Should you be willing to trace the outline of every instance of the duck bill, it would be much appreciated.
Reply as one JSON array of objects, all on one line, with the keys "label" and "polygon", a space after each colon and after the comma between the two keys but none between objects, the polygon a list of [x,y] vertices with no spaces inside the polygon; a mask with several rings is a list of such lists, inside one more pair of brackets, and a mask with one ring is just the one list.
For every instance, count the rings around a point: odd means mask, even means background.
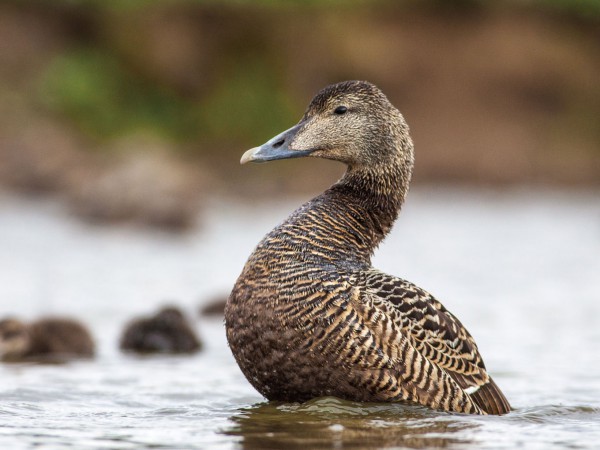
[{"label": "duck bill", "polygon": [[302,125],[299,124],[277,135],[261,146],[253,148],[245,152],[239,163],[244,164],[248,162],[265,162],[274,160],[294,158],[306,156],[310,154],[313,150],[295,150],[289,147],[290,144]]}]

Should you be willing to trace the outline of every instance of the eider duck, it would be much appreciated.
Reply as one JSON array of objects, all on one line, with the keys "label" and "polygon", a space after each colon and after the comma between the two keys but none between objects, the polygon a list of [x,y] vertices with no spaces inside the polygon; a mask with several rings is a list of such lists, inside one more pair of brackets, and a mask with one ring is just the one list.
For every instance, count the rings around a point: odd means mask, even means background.
[{"label": "eider duck", "polygon": [[125,351],[140,353],[194,353],[201,350],[202,345],[196,334],[188,322],[182,311],[174,307],[166,307],[153,316],[136,319],[130,322],[126,327],[121,337],[120,348]]},{"label": "eider duck", "polygon": [[95,347],[92,337],[86,328],[77,321],[66,318],[44,318],[28,324],[13,318],[7,318],[0,321],[0,360],[9,362],[28,361],[60,361],[77,358],[89,358],[94,355]]},{"label": "eider duck", "polygon": [[225,311],[226,331],[230,349],[247,380],[268,400],[302,402],[319,396],[333,396],[354,401],[405,402],[450,412],[477,414],[505,414],[511,410],[510,404],[487,372],[475,342],[460,321],[429,293],[408,281],[382,272],[372,267],[370,257],[391,229],[407,193],[413,167],[413,145],[405,119],[376,86],[364,81],[348,81],[326,87],[315,96],[298,124],[276,136],[263,145],[247,151],[241,158],[241,164],[299,157],[325,158],[345,163],[348,169],[342,178],[327,190],[302,206],[263,238],[247,261],[229,297]]}]

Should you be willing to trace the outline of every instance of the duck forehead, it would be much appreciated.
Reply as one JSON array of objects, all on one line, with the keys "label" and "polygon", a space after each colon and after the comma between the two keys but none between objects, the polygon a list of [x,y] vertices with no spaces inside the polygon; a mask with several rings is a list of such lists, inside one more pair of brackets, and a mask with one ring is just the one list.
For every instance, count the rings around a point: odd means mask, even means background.
[{"label": "duck forehead", "polygon": [[309,106],[307,112],[314,114],[325,111],[342,105],[346,106],[359,105],[367,103],[373,105],[385,100],[383,93],[374,85],[368,82],[362,81],[347,81],[328,86],[323,89],[314,97]]},{"label": "duck forehead", "polygon": [[347,95],[339,93],[327,92],[322,91],[312,100],[308,108],[308,112],[315,114],[320,112],[324,112],[332,107],[334,103],[338,104],[346,100],[347,100]]},{"label": "duck forehead", "polygon": [[355,80],[351,81],[346,81],[330,85],[322,89],[317,96],[323,95],[326,96],[339,96],[347,94],[347,95],[359,97],[368,96],[380,96],[382,93],[376,86],[369,82],[365,81],[358,81]]}]

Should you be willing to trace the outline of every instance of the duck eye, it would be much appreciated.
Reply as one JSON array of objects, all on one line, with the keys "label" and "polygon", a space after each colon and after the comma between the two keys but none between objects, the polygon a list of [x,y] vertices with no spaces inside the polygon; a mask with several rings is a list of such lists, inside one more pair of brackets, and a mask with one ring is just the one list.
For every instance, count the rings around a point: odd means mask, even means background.
[{"label": "duck eye", "polygon": [[338,106],[334,111],[334,113],[338,115],[342,115],[346,113],[348,109],[346,106]]}]

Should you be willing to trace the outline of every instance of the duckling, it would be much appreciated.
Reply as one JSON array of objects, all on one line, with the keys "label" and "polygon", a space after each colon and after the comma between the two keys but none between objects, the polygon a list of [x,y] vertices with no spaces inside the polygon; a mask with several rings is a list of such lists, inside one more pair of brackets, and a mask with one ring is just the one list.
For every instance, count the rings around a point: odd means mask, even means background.
[{"label": "duckling", "polygon": [[0,321],[0,359],[4,361],[59,361],[76,358],[89,358],[94,355],[95,347],[92,337],[86,328],[75,320],[64,318],[44,318],[28,324],[13,318],[7,318]]},{"label": "duckling", "polygon": [[182,311],[174,307],[166,307],[153,316],[136,319],[127,325],[121,337],[120,346],[122,350],[140,353],[194,353],[201,350],[202,344],[189,324]]},{"label": "duckling", "polygon": [[322,396],[334,396],[348,400],[376,402],[407,402],[449,412],[476,414],[504,414],[510,412],[510,405],[487,371],[474,339],[458,319],[428,292],[408,281],[379,271],[371,266],[371,257],[395,222],[408,191],[413,167],[413,145],[405,119],[376,86],[365,81],[348,81],[326,87],[313,98],[299,123],[260,146],[247,151],[241,158],[241,164],[302,157],[323,158],[342,162],[348,167],[342,178],[323,193],[303,205],[263,238],[250,256],[232,290],[225,309],[226,333],[230,348],[240,368],[250,383],[268,400],[303,401]]}]

